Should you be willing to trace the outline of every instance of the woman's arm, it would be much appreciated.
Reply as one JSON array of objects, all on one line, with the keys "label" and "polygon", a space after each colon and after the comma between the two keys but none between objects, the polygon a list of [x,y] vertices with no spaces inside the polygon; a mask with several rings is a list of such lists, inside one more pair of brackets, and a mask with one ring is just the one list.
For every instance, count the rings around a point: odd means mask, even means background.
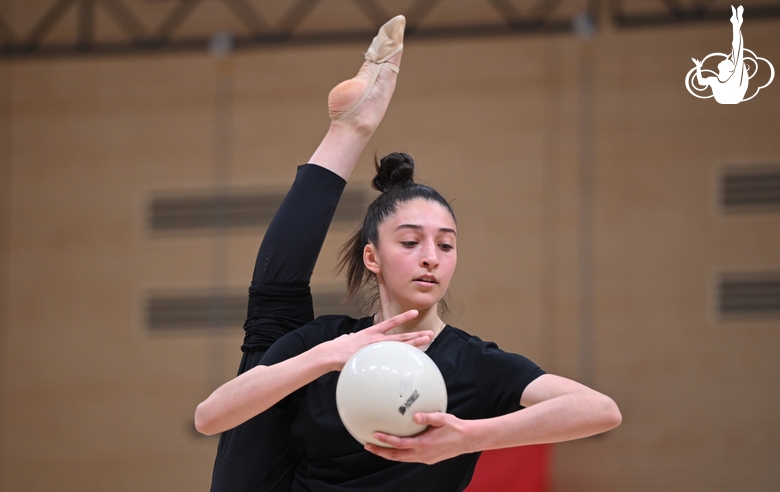
[{"label": "woman's arm", "polygon": [[476,420],[462,420],[450,414],[440,413],[417,413],[414,418],[418,423],[430,426],[426,431],[414,437],[404,438],[378,433],[374,437],[397,449],[383,448],[368,444],[365,449],[384,458],[399,461],[421,462],[430,464],[463,454],[478,451],[535,444],[560,442],[586,437],[610,430],[621,424],[622,416],[617,406],[611,398],[574,381],[546,373],[527,385],[522,395],[521,404],[525,409],[495,418]]},{"label": "woman's arm", "polygon": [[231,429],[261,413],[293,392],[330,371],[333,362],[323,348],[327,344],[320,344],[310,350],[292,358],[271,366],[257,366],[243,373],[219,387],[204,401],[197,406],[195,413],[195,427],[201,434],[212,435]]},{"label": "woman's arm", "polygon": [[195,426],[198,431],[207,435],[213,435],[232,428],[259,414],[295,391],[330,371],[340,371],[349,358],[362,347],[380,341],[399,341],[421,346],[427,344],[433,336],[432,331],[421,331],[388,335],[384,333],[418,316],[416,310],[410,310],[359,332],[341,336],[337,338],[320,344],[294,357],[270,366],[258,366],[245,372],[221,386],[196,408],[195,417]]}]

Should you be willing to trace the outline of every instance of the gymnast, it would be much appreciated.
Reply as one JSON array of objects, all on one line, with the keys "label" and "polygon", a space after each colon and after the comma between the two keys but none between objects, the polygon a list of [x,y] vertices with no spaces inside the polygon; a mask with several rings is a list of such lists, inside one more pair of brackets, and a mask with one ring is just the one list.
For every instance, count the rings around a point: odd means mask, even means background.
[{"label": "gymnast", "polygon": [[[335,87],[329,96],[332,125],[308,164],[299,168],[295,183],[268,230],[260,249],[252,282],[242,364],[237,377],[221,386],[196,408],[195,427],[206,435],[222,433],[211,490],[374,491],[462,491],[468,486],[481,450],[578,439],[609,430],[621,424],[621,413],[612,399],[575,381],[546,373],[525,357],[506,352],[442,321],[439,310],[457,264],[457,222],[448,202],[434,189],[414,182],[414,161],[407,154],[393,153],[378,161],[372,185],[381,193],[369,207],[362,227],[342,249],[341,265],[346,272],[350,297],[367,287],[376,294],[376,313],[360,319],[331,315],[312,320],[309,279],[340,193],[367,141],[380,123],[392,95],[402,52],[403,18],[399,16],[383,26],[366,54],[367,60],[356,77]],[[340,420],[335,405],[335,386],[342,366],[359,348],[383,340],[403,341],[425,350],[442,372],[448,391],[447,413],[415,413],[414,420],[429,427],[417,436],[399,437],[376,432],[375,438],[389,447],[360,444],[347,432]]]}]

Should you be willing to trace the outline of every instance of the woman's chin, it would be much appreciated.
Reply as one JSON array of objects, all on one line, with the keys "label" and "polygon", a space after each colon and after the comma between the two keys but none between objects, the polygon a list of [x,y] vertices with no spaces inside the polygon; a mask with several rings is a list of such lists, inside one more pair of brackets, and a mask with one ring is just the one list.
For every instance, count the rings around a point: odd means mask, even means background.
[{"label": "woman's chin", "polygon": [[442,297],[428,293],[418,293],[418,294],[407,300],[403,304],[404,308],[403,311],[407,311],[413,309],[423,312],[431,308],[436,308],[438,303]]}]

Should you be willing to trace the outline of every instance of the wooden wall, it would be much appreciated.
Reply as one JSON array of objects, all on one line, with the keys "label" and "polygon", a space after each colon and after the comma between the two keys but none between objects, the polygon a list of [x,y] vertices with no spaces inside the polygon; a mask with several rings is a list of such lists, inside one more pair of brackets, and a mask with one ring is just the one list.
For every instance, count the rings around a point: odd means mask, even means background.
[{"label": "wooden wall", "polygon": [[[408,42],[394,103],[349,185],[367,188],[372,155],[400,149],[416,157],[421,180],[438,188],[454,205],[460,227],[460,263],[452,289],[456,325],[532,358],[550,371],[587,382],[616,399],[624,414],[624,425],[607,435],[554,447],[553,483],[555,491],[774,490],[780,485],[778,404],[780,328],[779,321],[725,323],[712,316],[712,276],[725,269],[779,268],[780,262],[780,215],[725,217],[715,205],[715,176],[722,165],[780,161],[780,84],[777,80],[754,100],[733,107],[693,98],[682,83],[693,58],[728,49],[730,27],[725,24],[619,31],[608,27],[589,42],[568,36]],[[204,189],[214,185],[215,99],[218,70],[226,70],[234,84],[231,185],[244,186],[289,185],[296,165],[306,162],[328,125],[325,98],[331,87],[357,69],[364,45],[248,50],[219,63],[208,54],[0,61],[0,397],[0,491],[207,490],[217,440],[196,436],[191,423],[194,406],[210,392],[214,367],[227,380],[240,360],[241,327],[222,337],[201,331],[154,335],[145,326],[143,307],[149,290],[207,288],[212,281],[217,238],[207,235],[157,237],[147,230],[148,198],[158,191]],[[579,303],[582,122],[592,124],[593,373],[583,374]],[[227,240],[227,283],[240,289],[247,285],[262,230],[230,234]],[[746,46],[780,66],[779,21],[751,21],[743,27]],[[332,274],[337,247],[348,237],[348,228],[336,227],[328,238],[313,280],[315,287],[338,285]],[[583,73],[592,76],[593,111],[582,113]]]},{"label": "wooden wall", "polygon": [[[6,371],[6,341],[8,330],[9,271],[10,263],[9,243],[11,230],[10,226],[11,192],[10,166],[11,158],[11,101],[12,87],[10,66],[0,64],[0,443],[5,442],[5,434],[6,420],[5,416],[6,404],[6,391],[8,378]],[[0,477],[3,477],[4,452],[0,450]]]},{"label": "wooden wall", "polygon": [[[715,314],[714,277],[722,271],[776,269],[780,260],[780,215],[772,214],[725,216],[717,204],[717,177],[722,166],[777,162],[780,149],[775,135],[780,127],[780,91],[771,85],[754,100],[731,107],[691,97],[681,83],[695,53],[728,52],[728,25],[720,26],[610,33],[598,38],[595,170],[595,382],[618,400],[626,423],[610,436],[556,447],[559,490],[772,490],[780,484],[780,474],[772,464],[780,455],[780,449],[770,436],[777,435],[779,424],[774,409],[780,377],[780,323],[775,320],[724,323]],[[774,61],[778,37],[777,22],[742,27],[746,46]]]}]

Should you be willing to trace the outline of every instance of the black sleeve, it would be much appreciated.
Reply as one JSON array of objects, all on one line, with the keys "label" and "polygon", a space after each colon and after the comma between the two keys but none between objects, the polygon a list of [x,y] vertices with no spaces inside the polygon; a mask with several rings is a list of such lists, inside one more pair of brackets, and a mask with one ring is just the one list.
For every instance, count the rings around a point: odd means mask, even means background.
[{"label": "black sleeve", "polygon": [[492,417],[502,415],[521,409],[520,400],[525,389],[531,382],[545,373],[538,365],[521,355],[503,351],[493,342],[480,342],[474,353],[474,367],[482,398],[495,413]]}]

